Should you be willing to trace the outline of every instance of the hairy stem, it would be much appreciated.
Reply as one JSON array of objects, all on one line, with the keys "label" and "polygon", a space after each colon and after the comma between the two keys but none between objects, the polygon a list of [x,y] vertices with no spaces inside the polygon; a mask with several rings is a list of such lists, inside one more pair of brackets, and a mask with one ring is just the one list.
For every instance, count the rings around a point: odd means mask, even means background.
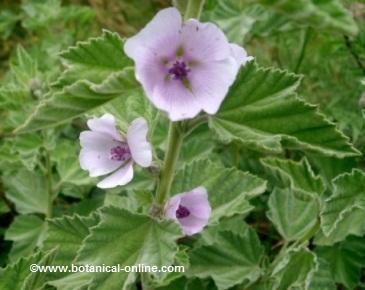
[{"label": "hairy stem", "polygon": [[188,1],[184,15],[184,19],[187,20],[191,18],[198,19],[199,19],[205,2],[205,0],[188,0]]},{"label": "hairy stem", "polygon": [[168,142],[167,149],[161,174],[160,182],[157,190],[156,199],[157,205],[161,206],[164,204],[170,193],[171,186],[173,179],[175,171],[176,165],[180,151],[183,139],[184,136],[179,122],[171,122],[169,127]]}]

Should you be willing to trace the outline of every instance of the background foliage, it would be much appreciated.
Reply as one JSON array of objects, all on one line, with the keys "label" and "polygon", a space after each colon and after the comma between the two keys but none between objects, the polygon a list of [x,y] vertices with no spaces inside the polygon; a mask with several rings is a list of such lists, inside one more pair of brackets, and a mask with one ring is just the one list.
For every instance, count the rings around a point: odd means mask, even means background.
[{"label": "background foliage", "polygon": [[[157,221],[147,215],[164,153],[168,120],[150,105],[134,77],[133,65],[121,49],[124,39],[140,30],[158,10],[171,5],[169,0],[27,0],[19,1],[3,0],[0,4],[0,265],[0,289],[122,289],[139,289],[142,280],[151,289],[322,289],[365,289],[365,176],[364,171],[365,133],[363,108],[365,104],[365,2],[361,0],[207,0],[201,20],[215,22],[224,30],[230,41],[243,45],[256,60],[242,69],[217,115],[212,116],[185,140],[172,190],[174,194],[202,185],[207,187],[213,211],[209,226],[200,235],[185,239],[172,221]],[[147,171],[138,171],[132,184],[104,192],[94,186],[97,182],[80,169],[78,161],[78,134],[86,128],[85,118],[108,111],[115,115],[122,130],[136,117],[142,115],[148,120],[155,161],[154,167]],[[186,265],[187,273],[153,277],[132,275],[29,273],[29,265],[68,265],[73,262],[99,264],[124,264]],[[131,228],[139,228],[133,234],[123,235]],[[174,5],[183,6],[185,2],[177,0]],[[105,244],[100,247],[101,233]],[[116,240],[120,248],[115,250]]]}]

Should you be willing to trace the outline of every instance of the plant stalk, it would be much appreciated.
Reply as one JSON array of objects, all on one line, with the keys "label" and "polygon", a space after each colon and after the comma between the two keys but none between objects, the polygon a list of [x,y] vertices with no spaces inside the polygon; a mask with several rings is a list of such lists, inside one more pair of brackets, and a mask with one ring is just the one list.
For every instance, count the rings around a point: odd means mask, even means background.
[{"label": "plant stalk", "polygon": [[170,122],[168,137],[168,142],[167,149],[162,170],[161,171],[161,176],[159,185],[157,191],[156,197],[156,201],[159,206],[163,206],[170,193],[172,183],[175,172],[176,165],[184,136],[180,126],[180,122]]}]

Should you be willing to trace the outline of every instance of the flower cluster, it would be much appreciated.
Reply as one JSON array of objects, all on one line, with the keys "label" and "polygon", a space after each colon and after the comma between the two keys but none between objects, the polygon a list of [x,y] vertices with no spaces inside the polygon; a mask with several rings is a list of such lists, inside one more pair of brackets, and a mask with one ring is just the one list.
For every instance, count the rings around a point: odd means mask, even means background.
[{"label": "flower cluster", "polygon": [[[161,11],[136,35],[127,40],[124,47],[125,53],[135,61],[136,78],[142,85],[148,99],[159,109],[166,112],[172,122],[196,117],[202,111],[214,115],[218,110],[237,74],[241,66],[251,59],[242,47],[228,42],[224,34],[218,27],[211,23],[203,23],[191,18],[184,23],[178,10],[174,8],[169,8]],[[90,119],[87,123],[90,130],[85,131],[80,134],[81,151],[79,158],[82,169],[89,171],[90,176],[94,177],[108,175],[96,185],[101,188],[111,188],[127,184],[133,177],[133,164],[148,168],[152,162],[152,146],[147,140],[148,127],[147,122],[144,118],[138,118],[132,121],[125,135],[118,130],[115,118],[110,114],[105,114],[101,117]],[[174,195],[166,204],[164,210],[165,216],[178,222],[186,235],[192,235],[198,233],[207,225],[211,212],[207,191],[204,187],[199,187],[190,191]]]}]

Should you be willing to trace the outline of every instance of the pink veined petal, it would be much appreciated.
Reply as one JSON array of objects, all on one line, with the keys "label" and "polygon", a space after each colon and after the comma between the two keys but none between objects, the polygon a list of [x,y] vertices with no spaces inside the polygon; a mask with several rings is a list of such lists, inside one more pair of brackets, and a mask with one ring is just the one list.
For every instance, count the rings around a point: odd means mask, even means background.
[{"label": "pink veined petal", "polygon": [[188,208],[192,216],[194,216],[197,218],[202,219],[207,221],[209,219],[211,212],[211,207],[209,203],[208,196],[206,189],[203,187],[198,187],[185,194],[181,197],[181,201],[180,204],[185,207]]},{"label": "pink veined petal", "polygon": [[181,200],[181,196],[182,195],[178,194],[169,199],[169,200],[167,204],[165,209],[165,213],[166,217],[176,220],[176,212],[179,206]]},{"label": "pink veined petal", "polygon": [[168,113],[168,115],[171,121],[176,121],[193,118],[200,112],[202,108],[200,104],[197,102],[197,98],[184,86],[180,80],[176,80],[172,79],[169,80],[165,79],[156,86],[154,90],[153,95],[152,101],[156,107]]},{"label": "pink veined petal", "polygon": [[161,56],[170,54],[174,50],[178,44],[179,34],[179,30],[181,29],[182,23],[181,15],[176,8],[167,8],[159,11],[149,23],[137,34],[126,41],[124,48],[125,53],[136,62],[138,62],[140,58],[145,56],[146,53],[151,52]]},{"label": "pink veined petal", "polygon": [[79,156],[80,165],[83,170],[89,171],[90,176],[93,177],[104,175],[114,171],[122,165],[122,161],[111,160],[109,157],[109,152],[106,150],[100,151],[85,149],[81,149]]},{"label": "pink veined petal", "polygon": [[230,49],[228,41],[226,37],[222,31],[214,24],[210,23],[202,23],[198,21],[193,19],[189,19],[183,26],[181,34],[181,41],[184,51],[184,55],[186,55],[189,60],[194,60],[198,62],[215,61],[223,60],[230,56]]},{"label": "pink veined petal", "polygon": [[93,118],[87,121],[88,126],[92,131],[101,133],[109,135],[112,138],[119,141],[122,141],[122,137],[118,130],[117,129],[115,120],[114,116],[108,113],[107,113],[102,116],[103,117],[97,118]]},{"label": "pink veined petal", "polygon": [[146,120],[143,118],[136,118],[131,124],[128,129],[127,136],[127,140],[132,157],[135,162],[142,167],[147,167],[151,165],[152,159],[152,151],[151,146],[147,139],[148,126]]},{"label": "pink veined petal", "polygon": [[111,136],[103,133],[92,131],[84,131],[80,133],[80,141],[81,147],[86,149],[100,151],[110,151],[110,149],[118,145],[119,144],[118,142],[113,140]]},{"label": "pink veined petal", "polygon": [[228,92],[230,86],[231,86],[235,79],[238,69],[236,61],[231,56],[223,61],[207,63],[203,63],[194,67],[189,76],[189,80],[191,84],[194,95],[201,108],[209,114],[215,114],[218,110]]},{"label": "pink veined petal", "polygon": [[254,59],[254,57],[250,56],[248,56],[246,50],[242,47],[236,44],[232,43],[230,44],[231,54],[231,55],[236,61],[239,67],[250,61]]},{"label": "pink veined petal", "polygon": [[130,182],[133,178],[133,163],[134,162],[130,161],[119,169],[98,183],[97,186],[100,188],[112,188],[118,186],[124,185]]}]

